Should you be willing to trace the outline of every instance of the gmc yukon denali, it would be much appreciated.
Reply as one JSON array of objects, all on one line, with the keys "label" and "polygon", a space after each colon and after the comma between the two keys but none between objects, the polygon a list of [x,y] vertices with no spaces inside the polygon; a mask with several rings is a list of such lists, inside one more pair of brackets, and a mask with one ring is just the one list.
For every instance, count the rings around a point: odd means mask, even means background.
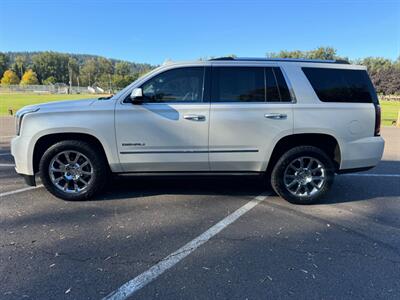
[{"label": "gmc yukon denali", "polygon": [[342,61],[240,58],[218,58],[213,60],[166,64],[140,78],[115,95],[107,99],[68,101],[29,106],[17,111],[16,124],[17,135],[12,141],[12,152],[16,165],[16,171],[24,176],[28,184],[35,185],[35,174],[39,174],[45,188],[57,197],[68,200],[85,200],[91,198],[109,184],[112,173],[169,174],[265,174],[275,192],[288,201],[299,204],[312,204],[325,195],[332,185],[335,174],[369,169],[377,165],[383,155],[384,141],[380,135],[380,108],[377,96],[365,68]]}]

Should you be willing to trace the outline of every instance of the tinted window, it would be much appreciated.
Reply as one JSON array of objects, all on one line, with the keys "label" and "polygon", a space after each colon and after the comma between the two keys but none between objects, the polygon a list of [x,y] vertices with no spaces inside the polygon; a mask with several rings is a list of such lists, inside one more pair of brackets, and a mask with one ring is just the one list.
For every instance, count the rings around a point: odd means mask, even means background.
[{"label": "tinted window", "polygon": [[258,67],[214,67],[212,71],[212,101],[217,102],[265,102],[264,70],[264,68]]},{"label": "tinted window", "polygon": [[267,101],[270,102],[279,102],[281,101],[280,96],[280,94],[273,69],[274,68],[267,68],[265,69],[266,81],[266,89]]},{"label": "tinted window", "polygon": [[146,102],[202,102],[204,67],[192,67],[190,68],[181,68],[168,71],[162,73],[149,80],[142,85],[143,95]]},{"label": "tinted window", "polygon": [[326,102],[376,102],[376,94],[366,71],[362,70],[354,70],[322,68],[301,68],[310,82],[320,100]]},{"label": "tinted window", "polygon": [[[281,68],[275,67],[273,69],[277,83],[278,86],[281,99],[282,102],[292,102],[289,90],[283,75],[280,69]],[[268,101],[270,101],[269,98]]]}]

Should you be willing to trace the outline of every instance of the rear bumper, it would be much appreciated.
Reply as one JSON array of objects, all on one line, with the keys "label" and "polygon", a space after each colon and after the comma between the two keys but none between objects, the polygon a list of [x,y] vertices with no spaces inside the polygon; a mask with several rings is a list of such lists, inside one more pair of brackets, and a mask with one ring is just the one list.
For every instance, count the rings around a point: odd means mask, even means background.
[{"label": "rear bumper", "polygon": [[367,167],[363,167],[359,168],[347,169],[338,170],[337,173],[338,174],[342,174],[353,173],[367,171],[375,167],[376,166],[371,166]]},{"label": "rear bumper", "polygon": [[374,137],[376,136],[356,140],[341,146],[341,164],[338,173],[353,172],[350,170],[364,169],[368,169],[372,168],[377,165],[380,161],[382,157],[384,149],[384,141],[382,137]]}]

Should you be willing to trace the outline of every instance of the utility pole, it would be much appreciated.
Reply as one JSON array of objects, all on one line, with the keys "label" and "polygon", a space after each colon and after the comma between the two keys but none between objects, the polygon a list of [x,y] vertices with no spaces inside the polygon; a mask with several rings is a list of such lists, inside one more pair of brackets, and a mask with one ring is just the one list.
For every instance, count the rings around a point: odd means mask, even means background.
[{"label": "utility pole", "polygon": [[109,75],[109,92],[111,95],[111,74],[107,74]]},{"label": "utility pole", "polygon": [[80,66],[78,63],[78,72],[77,79],[78,91],[80,94],[80,84],[79,80],[80,70]]},{"label": "utility pole", "polygon": [[69,86],[70,84],[69,94],[72,93],[72,72],[69,61],[68,59],[68,63],[69,79]]}]

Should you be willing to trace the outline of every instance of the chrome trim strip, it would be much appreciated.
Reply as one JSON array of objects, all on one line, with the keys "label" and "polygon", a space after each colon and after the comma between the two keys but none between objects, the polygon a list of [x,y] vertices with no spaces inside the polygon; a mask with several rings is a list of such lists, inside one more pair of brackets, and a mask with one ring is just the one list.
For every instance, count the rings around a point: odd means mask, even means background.
[{"label": "chrome trim strip", "polygon": [[258,152],[260,151],[258,149],[245,149],[241,150],[210,150],[209,153],[248,153],[253,152],[251,153]]},{"label": "chrome trim strip", "polygon": [[244,149],[242,150],[188,150],[172,151],[168,150],[162,151],[121,151],[120,154],[165,154],[190,153],[188,154],[197,153],[252,153],[259,152],[259,150],[257,149]]}]

